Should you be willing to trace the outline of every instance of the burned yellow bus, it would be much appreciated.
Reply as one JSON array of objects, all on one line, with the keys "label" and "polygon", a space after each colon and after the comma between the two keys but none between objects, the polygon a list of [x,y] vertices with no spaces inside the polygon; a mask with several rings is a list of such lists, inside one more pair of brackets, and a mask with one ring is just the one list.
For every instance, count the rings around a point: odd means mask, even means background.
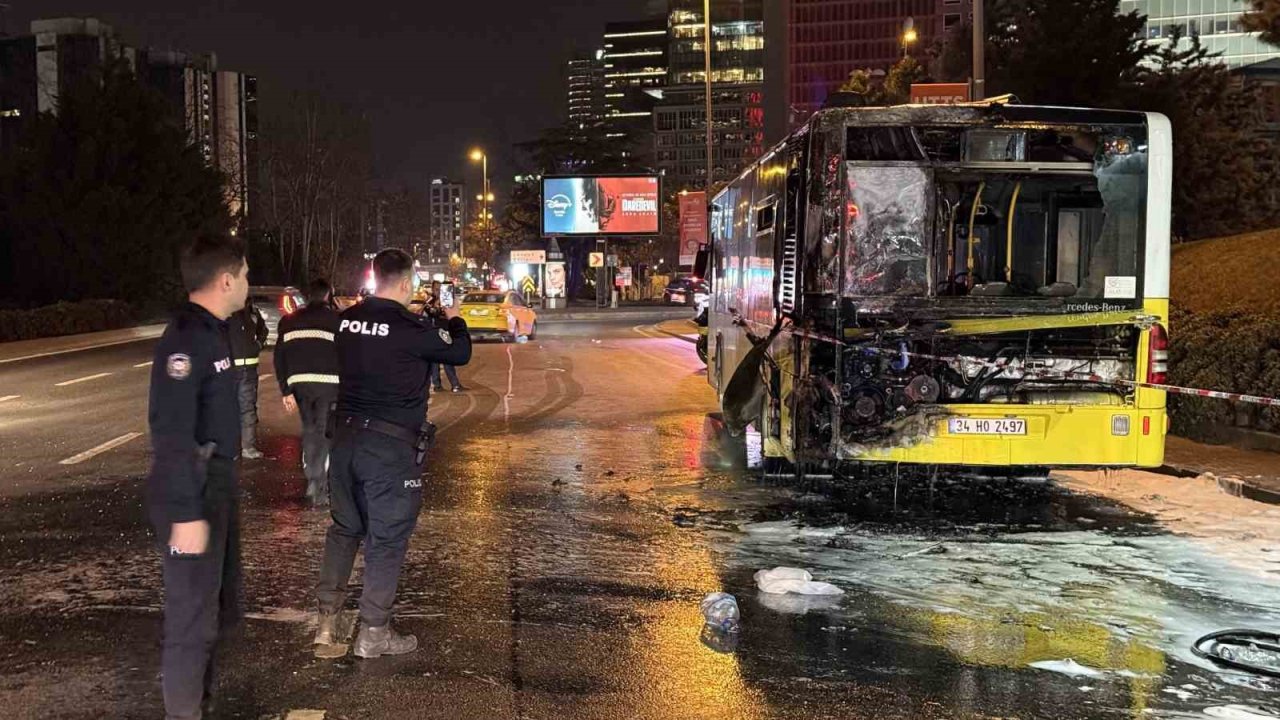
[{"label": "burned yellow bus", "polygon": [[709,373],[730,430],[759,429],[766,458],[819,471],[850,462],[999,467],[1148,467],[1162,464],[1167,425],[1165,392],[1146,385],[1163,382],[1167,366],[1172,131],[1166,117],[1152,113],[992,104],[824,109],[717,193],[711,201]]}]

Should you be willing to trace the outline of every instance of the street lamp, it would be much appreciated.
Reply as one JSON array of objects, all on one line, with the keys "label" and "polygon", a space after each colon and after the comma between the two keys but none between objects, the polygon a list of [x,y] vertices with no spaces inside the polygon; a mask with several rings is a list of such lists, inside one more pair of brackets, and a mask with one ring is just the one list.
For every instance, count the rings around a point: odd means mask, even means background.
[{"label": "street lamp", "polygon": [[918,33],[914,26],[913,18],[908,17],[904,22],[902,38],[903,52],[903,57],[907,58],[910,46],[917,42],[918,38]]},{"label": "street lamp", "polygon": [[490,226],[489,203],[493,202],[494,196],[490,191],[487,167],[487,155],[483,150],[476,148],[470,153],[470,159],[474,162],[482,162],[482,191],[481,195],[478,199],[482,201],[482,217],[484,221],[484,233],[487,245],[489,243],[490,237]]}]

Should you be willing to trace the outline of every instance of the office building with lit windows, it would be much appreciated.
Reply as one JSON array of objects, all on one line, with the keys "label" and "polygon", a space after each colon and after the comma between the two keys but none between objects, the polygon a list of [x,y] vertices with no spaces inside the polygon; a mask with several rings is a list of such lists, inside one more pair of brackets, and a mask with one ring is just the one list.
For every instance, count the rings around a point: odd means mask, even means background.
[{"label": "office building with lit windows", "polygon": [[598,51],[588,56],[579,57],[569,60],[566,67],[567,120],[571,128],[580,130],[597,127],[603,122],[604,104],[603,52]]},{"label": "office building with lit windows", "polygon": [[1142,34],[1146,39],[1157,42],[1167,42],[1179,31],[1185,39],[1198,34],[1203,46],[1212,53],[1220,54],[1220,61],[1235,68],[1280,58],[1280,48],[1266,44],[1254,33],[1244,32],[1239,20],[1250,4],[1244,0],[1120,0],[1120,11],[1125,13],[1136,11],[1148,18]]},{"label": "office building with lit windows", "polygon": [[[764,151],[765,22],[763,0],[711,0],[711,17],[713,118],[712,122],[714,183],[729,180]],[[664,176],[668,191],[706,188],[705,29],[702,0],[671,0],[668,20],[669,46],[667,86],[655,111],[655,165]]]},{"label": "office building with lit windows", "polygon": [[941,38],[964,23],[972,10],[970,0],[769,0],[765,22],[767,55],[768,141],[776,142],[822,107],[828,95],[838,89],[854,70],[886,71],[908,53],[927,65],[926,52]]},{"label": "office building with lit windows", "polygon": [[603,118],[607,135],[614,137],[633,137],[637,146],[652,145],[649,136],[653,129],[653,111],[667,81],[668,32],[666,16],[639,21],[606,23],[602,46],[603,76]]},{"label": "office building with lit windows", "polygon": [[465,185],[445,178],[435,178],[430,181],[429,192],[429,224],[428,243],[426,262],[430,264],[441,264],[449,262],[451,255],[460,252],[463,234],[467,219],[467,202]]}]

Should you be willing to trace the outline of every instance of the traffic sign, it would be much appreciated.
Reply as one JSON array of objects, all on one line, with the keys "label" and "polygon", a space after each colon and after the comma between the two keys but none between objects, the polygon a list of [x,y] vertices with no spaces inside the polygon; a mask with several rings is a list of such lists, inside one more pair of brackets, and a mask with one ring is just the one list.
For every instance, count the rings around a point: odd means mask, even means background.
[{"label": "traffic sign", "polygon": [[521,282],[521,286],[523,293],[526,297],[533,295],[535,293],[537,286],[535,280],[530,276],[525,276]]},{"label": "traffic sign", "polygon": [[605,257],[604,253],[598,252],[589,253],[589,267],[594,268],[604,267]]},{"label": "traffic sign", "polygon": [[545,264],[547,260],[547,254],[545,250],[511,250],[511,262],[514,264]]}]

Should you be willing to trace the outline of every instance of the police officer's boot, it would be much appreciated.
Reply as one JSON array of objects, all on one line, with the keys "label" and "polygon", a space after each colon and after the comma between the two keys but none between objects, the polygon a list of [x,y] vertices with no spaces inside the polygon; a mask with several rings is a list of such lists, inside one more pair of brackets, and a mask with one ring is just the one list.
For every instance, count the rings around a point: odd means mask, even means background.
[{"label": "police officer's boot", "polygon": [[349,643],[354,624],[352,614],[340,612],[326,613],[321,611],[318,616],[318,628],[313,644],[318,645],[331,645]]},{"label": "police officer's boot", "polygon": [[262,453],[256,448],[256,427],[252,425],[244,425],[242,428],[242,448],[241,455],[247,459],[258,459],[262,457]]},{"label": "police officer's boot", "polygon": [[388,623],[380,627],[370,627],[366,625],[362,625],[354,647],[355,656],[368,659],[376,658],[385,655],[399,655],[413,652],[417,647],[417,638],[413,635],[402,635],[398,633]]}]

